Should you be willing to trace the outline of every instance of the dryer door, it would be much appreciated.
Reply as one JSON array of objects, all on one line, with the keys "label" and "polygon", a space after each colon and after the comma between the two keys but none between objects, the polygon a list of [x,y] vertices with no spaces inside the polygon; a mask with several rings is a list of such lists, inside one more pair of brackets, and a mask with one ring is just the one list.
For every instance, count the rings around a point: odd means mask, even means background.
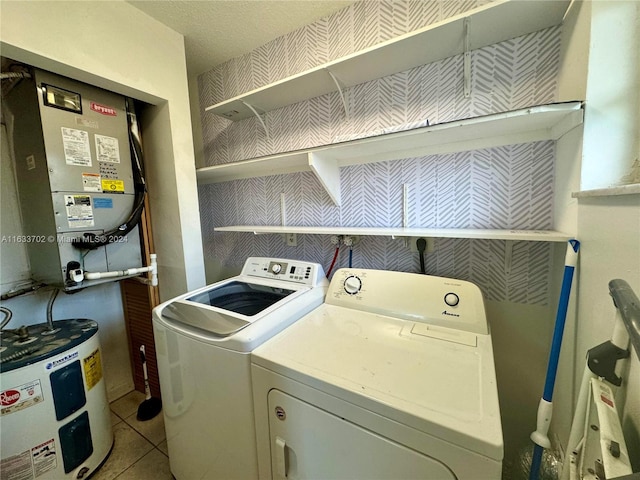
[{"label": "dryer door", "polygon": [[415,451],[380,435],[284,393],[274,389],[268,395],[272,471],[273,479],[387,479],[391,480],[425,478],[437,478],[441,480],[455,480],[453,473],[440,461]]}]

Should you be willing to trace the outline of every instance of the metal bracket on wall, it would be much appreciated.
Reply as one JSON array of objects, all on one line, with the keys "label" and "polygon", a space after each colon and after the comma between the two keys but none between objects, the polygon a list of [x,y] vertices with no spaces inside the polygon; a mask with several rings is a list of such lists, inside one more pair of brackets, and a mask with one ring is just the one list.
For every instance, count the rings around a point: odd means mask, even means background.
[{"label": "metal bracket on wall", "polygon": [[349,118],[349,112],[346,100],[343,92],[343,88],[344,88],[342,84],[338,79],[328,68],[323,69],[327,72],[335,84],[336,86],[342,102],[346,118]]},{"label": "metal bracket on wall", "polygon": [[599,377],[603,378],[613,385],[618,386],[622,385],[622,378],[617,375],[615,371],[617,361],[628,357],[630,352],[617,346],[609,340],[587,351],[587,364],[590,371]]},{"label": "metal bracket on wall", "polygon": [[402,224],[404,228],[408,228],[409,226],[409,184],[403,184],[403,215]]},{"label": "metal bracket on wall", "polygon": [[510,274],[512,265],[513,248],[514,240],[505,240],[505,251],[504,264],[505,274]]},{"label": "metal bracket on wall", "polygon": [[252,111],[262,126],[265,132],[267,139],[269,139],[269,133],[267,127],[262,118],[259,112],[251,105],[243,100],[240,100],[242,104],[243,104]]},{"label": "metal bracket on wall", "polygon": [[281,217],[281,224],[282,226],[286,226],[286,211],[285,194],[283,191],[280,196]]},{"label": "metal bracket on wall", "polygon": [[[402,184],[403,192],[403,200],[402,213],[403,215],[402,220],[402,224],[403,228],[409,228],[409,184]],[[405,248],[410,248],[410,239],[409,237],[404,237],[404,244]],[[412,241],[416,241],[413,238]]]},{"label": "metal bracket on wall", "polygon": [[471,63],[470,40],[470,18],[468,17],[464,19],[464,48],[463,61],[464,91],[464,98],[469,98],[471,91]]}]

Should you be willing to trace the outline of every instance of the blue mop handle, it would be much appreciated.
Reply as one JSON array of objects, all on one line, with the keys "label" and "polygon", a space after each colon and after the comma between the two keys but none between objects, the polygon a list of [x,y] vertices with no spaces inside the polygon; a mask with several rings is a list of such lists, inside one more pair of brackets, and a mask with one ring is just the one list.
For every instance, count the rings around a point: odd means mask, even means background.
[{"label": "blue mop handle", "polygon": [[580,245],[579,241],[572,239],[568,243],[562,284],[554,331],[545,383],[543,395],[543,399],[550,402],[552,399],[556,376],[562,340],[573,277],[574,271],[577,261],[577,255]]},{"label": "blue mop handle", "polygon": [[565,322],[574,272],[577,260],[580,242],[573,239],[568,241],[563,278],[550,353],[543,394],[538,408],[537,421],[537,429],[531,435],[531,439],[535,444],[529,478],[531,480],[537,480],[542,458],[543,449],[551,446],[547,435],[552,413],[552,399],[560,353]]}]

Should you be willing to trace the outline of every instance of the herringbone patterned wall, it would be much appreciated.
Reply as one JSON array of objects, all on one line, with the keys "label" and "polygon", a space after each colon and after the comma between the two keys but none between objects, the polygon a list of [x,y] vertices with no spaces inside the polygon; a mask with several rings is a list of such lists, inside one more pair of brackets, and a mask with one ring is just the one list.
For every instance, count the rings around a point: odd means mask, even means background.
[{"label": "herringbone patterned wall", "polygon": [[[463,97],[462,56],[456,56],[346,89],[350,115],[346,118],[337,92],[272,111],[262,116],[270,130],[268,138],[256,118],[233,122],[203,111],[207,106],[485,3],[472,1],[429,2],[400,0],[384,1],[361,1],[335,14],[275,40],[242,57],[236,58],[199,77],[205,155],[209,166],[419,126],[521,108],[554,101],[560,44],[560,28],[551,28],[474,51],[472,55],[472,90],[470,98]],[[311,173],[282,175],[201,186],[199,190],[205,253],[230,268],[240,268],[247,256],[256,255],[304,259],[328,265],[334,252],[327,236],[298,236],[298,247],[287,247],[280,236],[213,232],[213,227],[227,225],[280,225],[280,195],[284,192],[288,225],[324,226],[402,226],[402,184],[409,185],[410,227],[552,229],[555,145],[551,141],[347,167],[341,170],[342,207],[335,207]],[[481,287],[488,299],[542,305],[549,301],[551,246],[545,243],[515,242],[511,273],[504,272],[504,241],[439,239],[427,260],[427,273],[471,280]],[[354,266],[418,272],[419,260],[401,241],[382,237],[363,238],[354,250]],[[343,251],[340,265],[344,266],[347,256]]]}]

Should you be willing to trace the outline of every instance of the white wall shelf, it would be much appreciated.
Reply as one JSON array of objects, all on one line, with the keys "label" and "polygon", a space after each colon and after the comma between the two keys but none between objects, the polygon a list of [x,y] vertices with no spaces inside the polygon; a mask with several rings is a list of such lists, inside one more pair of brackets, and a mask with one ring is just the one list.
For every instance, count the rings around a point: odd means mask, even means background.
[{"label": "white wall shelf", "polygon": [[582,102],[571,102],[536,106],[513,111],[460,120],[409,130],[319,147],[197,169],[197,177],[200,184],[225,182],[239,179],[307,171],[312,171],[324,187],[334,203],[340,206],[340,190],[339,167],[404,158],[413,158],[427,155],[448,153],[545,140],[556,140],[583,122]]},{"label": "white wall shelf", "polygon": [[473,50],[560,24],[569,4],[570,0],[558,0],[550,2],[507,0],[498,0],[417,30],[291,76],[208,107],[206,111],[236,121],[302,101],[335,91],[338,83],[343,87],[349,87],[463,53],[467,50]]},{"label": "white wall shelf", "polygon": [[487,239],[513,241],[565,242],[574,237],[565,233],[549,230],[486,229],[443,229],[421,228],[397,228],[375,227],[371,228],[359,227],[317,227],[295,226],[225,226],[213,228],[217,232],[241,232],[259,234],[286,234],[290,233],[301,234],[326,235],[371,236],[384,236],[396,238],[413,237],[438,238],[456,238]]}]

